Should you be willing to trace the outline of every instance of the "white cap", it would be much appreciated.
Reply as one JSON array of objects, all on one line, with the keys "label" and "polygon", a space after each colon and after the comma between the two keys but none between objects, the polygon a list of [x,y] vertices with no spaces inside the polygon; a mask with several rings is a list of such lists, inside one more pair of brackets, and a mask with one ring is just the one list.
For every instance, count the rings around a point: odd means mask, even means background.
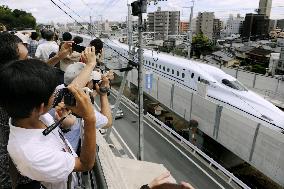
[{"label": "white cap", "polygon": [[22,41],[24,43],[28,44],[29,37],[19,32],[15,33],[15,35],[19,37]]},{"label": "white cap", "polygon": [[101,80],[102,76],[102,75],[100,71],[96,71],[96,70],[92,72],[92,79],[95,80]]},{"label": "white cap", "polygon": [[[78,76],[85,66],[86,64],[79,62],[75,62],[77,63],[74,63],[70,65],[66,68],[66,70],[64,74],[64,83],[67,85],[71,84],[72,81]],[[90,76],[90,82],[93,78],[93,72]]]}]

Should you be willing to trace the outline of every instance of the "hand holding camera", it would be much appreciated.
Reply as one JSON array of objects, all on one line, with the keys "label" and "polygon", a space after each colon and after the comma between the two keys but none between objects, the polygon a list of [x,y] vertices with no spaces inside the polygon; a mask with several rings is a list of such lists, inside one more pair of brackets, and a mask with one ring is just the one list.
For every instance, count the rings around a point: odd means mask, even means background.
[{"label": "hand holding camera", "polygon": [[[91,101],[89,97],[83,90],[79,89],[73,85],[69,85],[67,88],[68,92],[64,94],[64,98],[64,102],[68,109],[69,109],[75,114],[83,118],[84,120],[89,119],[94,119],[94,116],[93,107],[91,103]],[[66,97],[67,97],[66,100],[65,97]]]},{"label": "hand holding camera", "polygon": [[62,120],[61,127],[62,129],[66,129],[66,130],[71,128],[71,126],[75,124],[76,120],[76,117],[72,115],[69,115],[71,112],[67,110],[64,103],[62,102],[60,102],[55,108],[55,117],[56,121],[59,121],[65,117],[66,117],[63,122]]},{"label": "hand holding camera", "polygon": [[106,75],[109,80],[114,80],[114,74],[113,70],[109,70],[109,71],[105,73],[108,75]]},{"label": "hand holding camera", "polygon": [[101,81],[99,83],[95,83],[94,87],[96,91],[100,96],[104,96],[107,95],[108,92],[110,87],[110,83],[108,77],[103,75]]},{"label": "hand holding camera", "polygon": [[58,53],[59,59],[61,60],[65,58],[69,55],[72,54],[72,44],[75,42],[71,41],[67,41],[66,43],[65,41],[61,47],[60,51]]},{"label": "hand holding camera", "polygon": [[89,64],[95,64],[96,66],[96,51],[95,47],[86,47],[86,49],[82,52],[81,57],[82,61],[88,65]]}]

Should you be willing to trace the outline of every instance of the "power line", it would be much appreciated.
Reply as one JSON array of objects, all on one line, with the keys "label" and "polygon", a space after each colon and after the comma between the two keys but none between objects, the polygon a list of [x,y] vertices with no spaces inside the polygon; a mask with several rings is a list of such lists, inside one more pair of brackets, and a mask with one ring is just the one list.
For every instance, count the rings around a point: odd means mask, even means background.
[{"label": "power line", "polygon": [[[60,0],[57,1],[59,1],[66,7],[70,10],[76,15],[80,18],[85,22],[87,22],[79,15],[65,3]],[[107,36],[108,41],[109,39],[110,41],[123,49],[121,46],[121,45],[118,44],[112,40],[108,37]],[[95,25],[92,25],[92,23],[89,23],[89,26],[91,26],[96,30],[98,30]],[[87,4],[83,1],[85,0],[80,0],[85,4]],[[118,1],[115,1],[116,4]],[[129,52],[130,54],[132,53],[130,52]],[[113,6],[113,1],[112,4]],[[132,55],[134,56],[133,53]],[[91,11],[91,8],[90,9]]]},{"label": "power line", "polygon": [[[59,0],[58,1],[60,2],[66,7],[70,10],[77,16],[83,20],[83,21],[89,23],[84,19],[72,9],[65,3],[63,1]],[[90,24],[91,26],[91,23]]]},{"label": "power line", "polygon": [[[50,0],[52,3],[62,11],[73,20],[79,25],[83,28],[91,35],[96,36],[94,37],[98,38],[95,34],[86,28],[84,27],[86,26],[84,26],[73,17],[68,13],[60,6],[56,3],[55,4],[54,0]],[[116,50],[114,49],[104,42],[103,42],[106,46],[112,50],[120,56],[125,59],[130,63],[133,65],[138,65],[138,63],[133,61],[134,60],[131,60],[127,57],[123,55]]]},{"label": "power line", "polygon": [[104,8],[97,12],[103,13],[101,12],[103,12],[109,8],[114,6],[115,5],[120,1],[118,0],[112,0],[110,1],[108,7],[106,4],[105,8]]}]

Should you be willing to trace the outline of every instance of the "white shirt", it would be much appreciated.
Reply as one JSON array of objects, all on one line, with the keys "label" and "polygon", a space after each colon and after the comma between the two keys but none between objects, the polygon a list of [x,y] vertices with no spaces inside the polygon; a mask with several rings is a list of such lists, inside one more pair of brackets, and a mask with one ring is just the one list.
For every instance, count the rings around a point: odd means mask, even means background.
[{"label": "white shirt", "polygon": [[[49,135],[45,136],[42,133],[44,129],[26,129],[18,127],[13,126],[10,118],[9,122],[10,130],[9,140],[7,148],[10,155],[17,168],[21,174],[30,178],[34,180],[40,181],[47,189],[67,189],[67,184],[68,176],[73,170],[75,166],[75,161],[76,155],[71,146],[67,140],[65,140],[67,144],[72,151],[72,154],[68,152],[67,148],[68,148],[60,136],[58,128],[52,131]],[[46,125],[51,125],[53,121],[52,117],[48,114],[41,116],[42,122],[50,122]]]},{"label": "white shirt", "polygon": [[49,60],[49,56],[52,52],[57,53],[58,53],[59,49],[59,47],[55,41],[46,41],[45,43],[41,44],[38,46],[36,51],[35,56],[36,57],[44,61],[45,61]]},{"label": "white shirt", "polygon": [[46,41],[46,39],[40,39],[39,41],[39,45],[45,43]]}]

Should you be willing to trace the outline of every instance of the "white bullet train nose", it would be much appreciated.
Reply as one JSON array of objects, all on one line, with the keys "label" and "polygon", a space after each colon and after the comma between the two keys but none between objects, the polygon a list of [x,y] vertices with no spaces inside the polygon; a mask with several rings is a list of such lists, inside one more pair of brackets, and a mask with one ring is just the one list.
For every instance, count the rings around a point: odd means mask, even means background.
[{"label": "white bullet train nose", "polygon": [[281,128],[284,129],[284,112],[282,111],[274,105],[267,100],[255,93],[251,91],[247,91],[243,98],[246,98],[246,100],[255,110],[261,114],[261,118],[266,120],[276,125],[276,126]]}]

